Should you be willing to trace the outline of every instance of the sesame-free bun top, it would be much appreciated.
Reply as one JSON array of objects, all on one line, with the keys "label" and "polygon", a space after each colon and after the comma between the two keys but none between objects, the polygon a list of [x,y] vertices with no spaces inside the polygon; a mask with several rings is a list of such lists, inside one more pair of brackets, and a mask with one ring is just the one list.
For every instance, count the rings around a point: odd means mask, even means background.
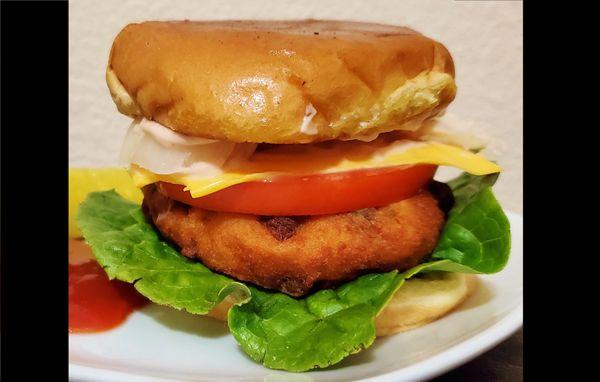
[{"label": "sesame-free bun top", "polygon": [[456,95],[453,60],[443,45],[407,28],[377,24],[355,22],[303,20],[299,21],[192,21],[148,22],[127,25],[116,37],[111,50],[107,72],[107,83],[119,111],[132,117],[146,117],[183,134],[236,142],[305,143],[336,139],[366,139],[379,133],[396,130],[414,130],[423,119],[438,114]]}]

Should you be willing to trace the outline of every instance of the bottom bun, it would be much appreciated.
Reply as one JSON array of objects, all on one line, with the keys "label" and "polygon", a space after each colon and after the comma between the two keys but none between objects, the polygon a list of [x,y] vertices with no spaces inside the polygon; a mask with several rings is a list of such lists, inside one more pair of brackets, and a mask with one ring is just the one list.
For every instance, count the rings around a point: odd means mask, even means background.
[{"label": "bottom bun", "polygon": [[[385,307],[375,319],[376,331],[377,336],[385,336],[417,328],[443,316],[451,311],[463,302],[477,288],[477,279],[475,275],[444,272],[434,272],[416,276],[406,281],[395,294]],[[222,321],[227,321],[227,313],[234,301],[228,297],[210,311],[207,315]]]},{"label": "bottom bun", "polygon": [[477,288],[477,280],[476,276],[469,274],[442,272],[426,273],[410,279],[405,282],[395,294],[386,306],[375,319],[376,331],[377,336],[385,336],[417,328],[445,315],[462,303]]}]

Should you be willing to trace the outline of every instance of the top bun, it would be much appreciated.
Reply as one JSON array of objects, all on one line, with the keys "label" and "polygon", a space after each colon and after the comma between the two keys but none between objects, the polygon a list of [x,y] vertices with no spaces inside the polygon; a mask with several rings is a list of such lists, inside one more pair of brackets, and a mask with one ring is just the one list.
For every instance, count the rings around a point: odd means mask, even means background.
[{"label": "top bun", "polygon": [[295,21],[202,21],[145,22],[126,26],[115,39],[111,50],[107,72],[107,83],[118,109],[126,115],[154,120],[179,133],[234,142],[305,143],[336,139],[367,139],[383,132],[416,129],[421,121],[442,111],[455,96],[453,59],[443,45],[407,28],[377,24],[353,22],[304,20]]}]

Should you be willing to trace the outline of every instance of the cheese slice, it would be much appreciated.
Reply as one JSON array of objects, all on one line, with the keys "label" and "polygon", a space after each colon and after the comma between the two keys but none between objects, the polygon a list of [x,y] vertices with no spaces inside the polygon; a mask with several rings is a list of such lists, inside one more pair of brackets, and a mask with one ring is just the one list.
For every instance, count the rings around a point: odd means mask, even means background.
[{"label": "cheese slice", "polygon": [[353,145],[344,145],[343,151],[338,147],[331,148],[305,145],[294,146],[278,145],[272,149],[254,153],[249,160],[233,169],[224,168],[221,174],[209,177],[203,177],[198,174],[156,174],[135,164],[131,164],[130,173],[135,185],[139,187],[160,181],[184,185],[186,190],[195,198],[202,197],[239,183],[268,179],[281,175],[299,175],[342,172],[355,170],[380,168],[405,165],[430,164],[454,167],[475,175],[482,175],[499,172],[501,168],[494,163],[489,161],[482,156],[456,146],[433,142],[398,141],[384,146],[357,143]]}]

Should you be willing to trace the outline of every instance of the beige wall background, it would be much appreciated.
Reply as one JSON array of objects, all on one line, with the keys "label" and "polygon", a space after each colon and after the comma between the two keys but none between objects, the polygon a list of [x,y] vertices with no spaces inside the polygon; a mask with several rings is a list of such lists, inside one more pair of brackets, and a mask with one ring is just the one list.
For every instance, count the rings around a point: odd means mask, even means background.
[{"label": "beige wall background", "polygon": [[236,19],[248,18],[263,19],[326,18],[377,22],[408,26],[445,44],[455,60],[458,95],[447,111],[473,121],[481,126],[481,135],[490,141],[487,156],[498,161],[505,169],[496,187],[496,194],[505,207],[516,212],[522,212],[522,139],[523,123],[522,100],[522,1],[386,0],[368,2],[361,0],[181,0],[177,1],[125,0],[70,0],[69,5],[69,152],[71,166],[103,166],[116,165],[120,146],[130,120],[117,112],[105,83],[105,68],[112,41],[121,28],[129,23],[147,20],[188,19]]}]

